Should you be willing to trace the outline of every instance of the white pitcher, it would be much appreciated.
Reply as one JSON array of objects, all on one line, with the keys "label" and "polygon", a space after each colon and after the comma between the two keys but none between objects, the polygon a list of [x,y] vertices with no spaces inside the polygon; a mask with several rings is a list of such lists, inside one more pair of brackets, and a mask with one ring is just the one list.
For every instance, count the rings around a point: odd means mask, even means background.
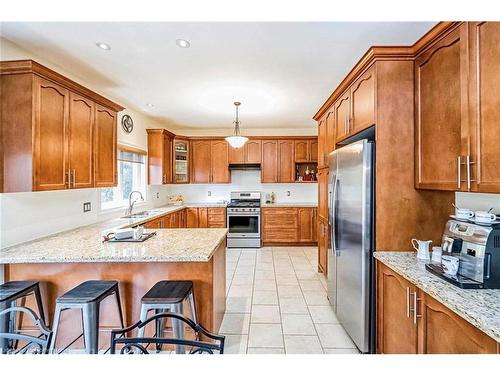
[{"label": "white pitcher", "polygon": [[417,258],[425,260],[430,260],[430,258],[429,247],[432,241],[430,240],[424,240],[412,239],[411,241],[412,245],[417,252]]}]

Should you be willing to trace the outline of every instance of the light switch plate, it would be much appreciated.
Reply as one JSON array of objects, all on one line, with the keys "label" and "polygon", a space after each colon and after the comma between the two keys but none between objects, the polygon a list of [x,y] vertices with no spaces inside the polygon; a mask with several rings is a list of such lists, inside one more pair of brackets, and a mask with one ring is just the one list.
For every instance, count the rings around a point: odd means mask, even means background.
[{"label": "light switch plate", "polygon": [[91,210],[91,202],[84,202],[83,205],[83,210],[84,214],[86,212],[90,212]]}]

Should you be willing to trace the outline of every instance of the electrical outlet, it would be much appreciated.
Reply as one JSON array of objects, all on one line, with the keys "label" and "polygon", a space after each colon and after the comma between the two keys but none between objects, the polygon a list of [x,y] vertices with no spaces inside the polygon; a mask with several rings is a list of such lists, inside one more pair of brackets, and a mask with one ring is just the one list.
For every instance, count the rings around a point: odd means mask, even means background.
[{"label": "electrical outlet", "polygon": [[156,194],[156,198],[159,199],[160,197],[160,195],[158,191]]},{"label": "electrical outlet", "polygon": [[290,196],[291,195],[290,191],[287,191],[287,196]]},{"label": "electrical outlet", "polygon": [[84,202],[83,205],[83,210],[84,214],[86,212],[90,212],[91,210],[91,202]]},{"label": "electrical outlet", "polygon": [[211,193],[212,195],[211,191],[208,191],[208,196],[211,197]]}]

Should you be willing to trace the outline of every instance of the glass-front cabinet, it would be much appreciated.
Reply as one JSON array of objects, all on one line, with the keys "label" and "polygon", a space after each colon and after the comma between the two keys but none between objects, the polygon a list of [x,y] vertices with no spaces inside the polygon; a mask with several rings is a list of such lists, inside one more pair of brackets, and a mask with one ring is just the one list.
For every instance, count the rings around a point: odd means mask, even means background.
[{"label": "glass-front cabinet", "polygon": [[176,137],[174,141],[174,182],[179,184],[184,183],[189,183],[189,143],[188,139],[178,138]]}]

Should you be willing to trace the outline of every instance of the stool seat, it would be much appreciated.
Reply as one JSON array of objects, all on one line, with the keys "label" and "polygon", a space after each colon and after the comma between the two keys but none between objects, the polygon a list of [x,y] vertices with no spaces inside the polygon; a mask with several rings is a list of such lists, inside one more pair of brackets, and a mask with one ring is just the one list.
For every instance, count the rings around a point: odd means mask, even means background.
[{"label": "stool seat", "polygon": [[82,283],[57,298],[57,302],[64,303],[80,303],[84,304],[103,300],[105,298],[112,293],[118,287],[118,281],[112,280],[90,280]]},{"label": "stool seat", "polygon": [[21,296],[26,295],[27,291],[34,288],[38,283],[38,281],[10,281],[0,285],[0,303],[9,300],[14,300]]},{"label": "stool seat", "polygon": [[177,304],[183,302],[189,295],[193,289],[193,281],[171,281],[163,280],[158,282],[142,297],[141,302],[149,304]]}]

